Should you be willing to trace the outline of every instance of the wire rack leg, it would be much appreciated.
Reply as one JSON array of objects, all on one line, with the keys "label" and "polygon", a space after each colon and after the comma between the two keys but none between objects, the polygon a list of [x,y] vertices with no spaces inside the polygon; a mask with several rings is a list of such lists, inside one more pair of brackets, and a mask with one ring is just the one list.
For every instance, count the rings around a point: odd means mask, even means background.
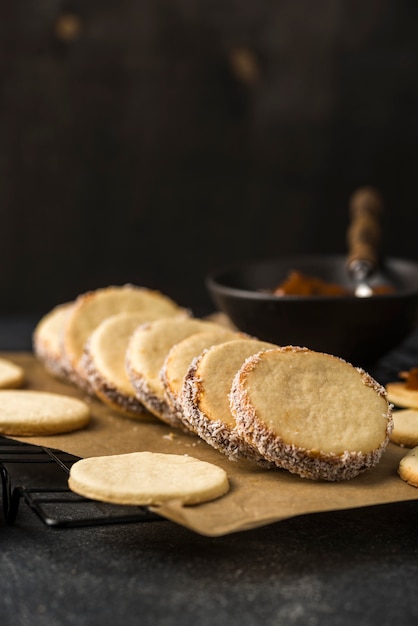
[{"label": "wire rack leg", "polygon": [[14,488],[12,491],[10,476],[4,465],[0,463],[0,470],[2,485],[2,489],[3,511],[5,520],[8,525],[14,524],[17,516],[21,494],[19,488]]}]

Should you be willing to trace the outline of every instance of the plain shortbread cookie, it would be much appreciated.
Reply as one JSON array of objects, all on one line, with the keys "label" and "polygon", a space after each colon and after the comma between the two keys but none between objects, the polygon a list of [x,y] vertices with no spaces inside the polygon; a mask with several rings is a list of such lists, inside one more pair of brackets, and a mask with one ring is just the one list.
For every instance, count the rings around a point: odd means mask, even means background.
[{"label": "plain shortbread cookie", "polygon": [[418,410],[410,409],[401,409],[393,412],[394,427],[391,436],[391,441],[401,446],[412,448],[418,446]]},{"label": "plain shortbread cookie", "polygon": [[388,396],[388,400],[395,405],[399,407],[404,408],[418,409],[418,390],[408,388],[404,382],[391,382],[386,385],[386,388]]},{"label": "plain shortbread cookie", "polygon": [[20,436],[50,435],[72,431],[82,428],[87,425],[90,419],[90,410],[87,404],[75,398],[58,394],[40,391],[24,390],[0,390],[0,434]]},{"label": "plain shortbread cookie", "polygon": [[401,478],[406,482],[415,487],[418,487],[418,447],[414,447],[413,449],[409,450],[405,456],[401,460],[398,467],[398,473]]},{"label": "plain shortbread cookie", "polygon": [[225,494],[229,489],[229,482],[226,472],[218,466],[186,455],[166,454],[146,451],[117,455],[87,458],[76,462],[71,468],[68,484],[71,490],[85,497],[101,501],[119,504],[144,505],[159,505],[169,500],[180,500],[184,504],[196,504],[217,498]]},{"label": "plain shortbread cookie", "polygon": [[22,386],[24,382],[24,372],[23,368],[14,363],[8,359],[0,358],[0,389],[12,389],[18,388]]}]

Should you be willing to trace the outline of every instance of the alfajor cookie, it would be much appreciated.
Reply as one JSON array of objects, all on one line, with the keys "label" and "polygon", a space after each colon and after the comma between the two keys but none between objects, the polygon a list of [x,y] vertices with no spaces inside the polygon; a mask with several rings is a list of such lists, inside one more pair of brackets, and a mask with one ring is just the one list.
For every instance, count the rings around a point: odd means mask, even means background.
[{"label": "alfajor cookie", "polygon": [[126,368],[137,397],[148,409],[154,415],[169,425],[185,429],[183,422],[179,420],[173,408],[167,401],[160,375],[167,354],[174,345],[185,338],[199,331],[219,329],[219,325],[215,323],[196,318],[173,318],[156,320],[140,326],[131,337],[126,354]]},{"label": "alfajor cookie", "polygon": [[126,371],[125,364],[127,348],[133,332],[140,326],[151,319],[160,317],[157,312],[124,312],[109,317],[100,323],[90,336],[85,345],[83,355],[80,361],[79,370],[94,390],[99,399],[118,411],[130,417],[149,417],[149,413],[138,399]]},{"label": "alfajor cookie", "polygon": [[71,468],[68,484],[71,490],[78,494],[91,499],[118,504],[139,505],[160,505],[169,500],[179,500],[183,504],[191,505],[209,501],[224,495],[229,489],[229,482],[226,472],[216,465],[185,455],[167,454],[151,452],[138,452],[125,454],[90,458],[79,460]]},{"label": "alfajor cookie", "polygon": [[161,317],[167,317],[177,315],[183,310],[169,298],[160,292],[132,285],[111,286],[82,294],[78,296],[65,321],[62,339],[62,345],[63,361],[72,381],[82,388],[86,388],[86,381],[78,370],[80,360],[87,340],[96,327],[106,318],[120,312],[138,311],[149,313],[151,320],[156,313]]},{"label": "alfajor cookie", "polygon": [[183,418],[198,435],[213,447],[222,452],[232,460],[245,459],[266,465],[264,458],[252,444],[247,442],[237,430],[235,420],[231,412],[228,399],[231,386],[234,376],[246,359],[250,356],[263,350],[272,349],[276,345],[251,338],[244,339],[240,338],[221,343],[203,351],[200,355],[193,360],[185,375],[181,393],[181,400],[183,411]]},{"label": "alfajor cookie", "polygon": [[0,389],[12,389],[19,388],[23,386],[25,377],[24,370],[22,367],[14,363],[8,359],[0,358]]},{"label": "alfajor cookie", "polygon": [[188,424],[183,418],[183,408],[181,398],[181,393],[184,377],[188,369],[194,358],[198,356],[206,349],[229,340],[240,338],[250,338],[243,334],[221,327],[209,330],[195,333],[176,343],[169,351],[160,372],[160,376],[163,386],[166,399],[176,413],[178,418]]},{"label": "alfajor cookie", "polygon": [[418,446],[418,410],[410,409],[402,409],[393,412],[393,416],[394,426],[391,435],[391,441],[401,446],[411,448]]},{"label": "alfajor cookie", "polygon": [[52,376],[65,379],[67,375],[67,371],[64,362],[62,354],[62,335],[65,321],[73,303],[67,302],[56,306],[42,317],[37,324],[32,337],[33,349],[35,355],[45,368]]},{"label": "alfajor cookie", "polygon": [[0,433],[13,436],[25,436],[50,435],[74,431],[85,427],[90,421],[90,410],[87,404],[82,401],[72,397],[47,392],[27,390],[0,390]]},{"label": "alfajor cookie", "polygon": [[393,425],[393,420],[385,389],[365,372],[336,357],[302,348],[289,346],[263,352],[248,359],[236,375],[231,388],[230,403],[240,434],[264,456],[278,466],[305,478],[334,481],[352,478],[377,464],[387,446]]}]

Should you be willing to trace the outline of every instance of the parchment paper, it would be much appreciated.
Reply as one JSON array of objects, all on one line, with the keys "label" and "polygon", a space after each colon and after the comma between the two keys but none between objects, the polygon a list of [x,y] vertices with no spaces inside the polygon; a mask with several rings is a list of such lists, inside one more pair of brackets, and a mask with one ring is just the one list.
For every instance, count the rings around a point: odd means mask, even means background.
[{"label": "parchment paper", "polygon": [[24,367],[26,374],[26,388],[44,390],[75,396],[85,400],[91,407],[93,417],[90,425],[85,429],[70,434],[36,437],[13,437],[19,441],[60,450],[84,458],[98,455],[117,454],[145,450],[188,455],[213,463],[225,469],[229,477],[231,488],[229,493],[215,501],[195,506],[182,506],[180,502],[174,501],[154,509],[160,515],[203,535],[218,536],[257,527],[298,515],[418,499],[418,489],[410,486],[399,478],[397,471],[398,463],[407,450],[391,443],[378,466],[350,481],[331,483],[302,479],[283,470],[263,470],[252,464],[245,462],[230,461],[221,453],[213,449],[199,438],[173,429],[152,417],[140,421],[124,417],[70,385],[57,380],[49,375],[30,353],[7,353],[1,355]]}]

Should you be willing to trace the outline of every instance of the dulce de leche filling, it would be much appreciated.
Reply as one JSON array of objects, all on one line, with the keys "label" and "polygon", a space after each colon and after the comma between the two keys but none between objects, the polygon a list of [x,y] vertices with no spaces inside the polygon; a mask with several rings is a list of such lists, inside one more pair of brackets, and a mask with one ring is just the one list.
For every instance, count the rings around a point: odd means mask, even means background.
[{"label": "dulce de leche filling", "polygon": [[[353,295],[353,290],[333,282],[329,282],[317,277],[311,276],[295,270],[291,270],[286,279],[273,289],[273,295],[282,296],[290,295],[311,296],[336,296]],[[374,286],[372,291],[374,295],[391,293],[395,290],[387,285]]]}]

